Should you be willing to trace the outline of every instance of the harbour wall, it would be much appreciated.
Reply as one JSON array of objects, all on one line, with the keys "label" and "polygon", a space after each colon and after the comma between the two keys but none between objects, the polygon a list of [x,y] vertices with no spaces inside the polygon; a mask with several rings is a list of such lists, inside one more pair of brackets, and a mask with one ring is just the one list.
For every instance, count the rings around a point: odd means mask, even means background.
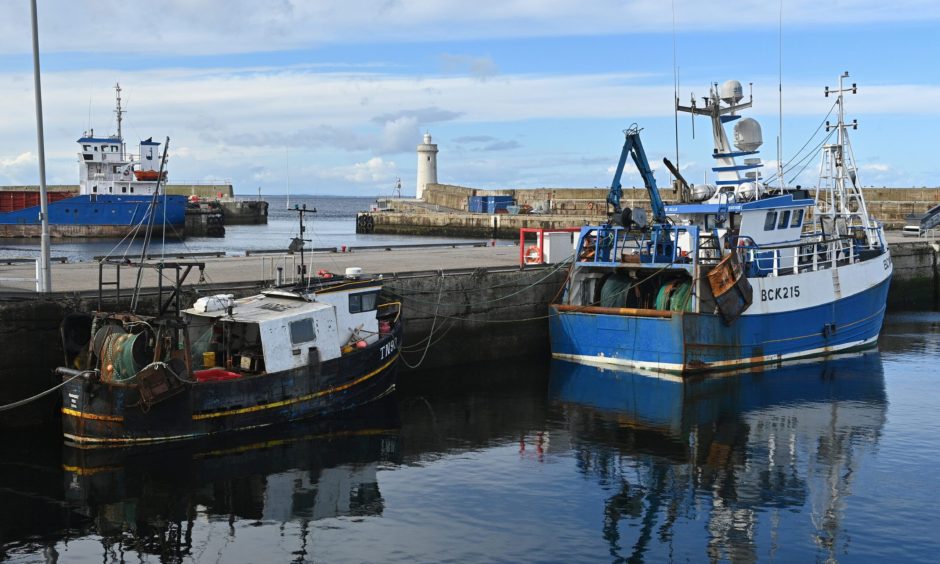
[{"label": "harbour wall", "polygon": [[[423,201],[402,199],[391,201],[394,212],[371,213],[371,232],[386,234],[409,234],[465,237],[516,238],[520,227],[558,228],[582,225],[606,218],[606,199],[609,188],[545,188],[488,190],[445,184],[430,184],[425,188]],[[930,188],[863,188],[868,212],[891,229],[899,229],[905,226],[907,215],[923,213],[940,201],[940,187]],[[468,199],[472,196],[498,196],[511,196],[519,206],[528,206],[538,213],[521,215],[468,213]],[[642,208],[649,212],[648,196],[645,188],[630,187],[623,189],[622,205],[633,208]],[[665,202],[677,201],[677,193],[671,188],[662,188],[659,193]]]}]

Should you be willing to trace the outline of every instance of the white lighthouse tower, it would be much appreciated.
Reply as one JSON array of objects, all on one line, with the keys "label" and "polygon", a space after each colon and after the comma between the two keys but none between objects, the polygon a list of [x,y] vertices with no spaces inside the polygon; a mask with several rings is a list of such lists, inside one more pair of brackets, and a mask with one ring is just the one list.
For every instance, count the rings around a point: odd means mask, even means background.
[{"label": "white lighthouse tower", "polygon": [[438,151],[437,145],[432,143],[431,134],[427,131],[423,138],[423,143],[417,146],[417,158],[418,156],[417,172],[416,199],[423,199],[424,190],[427,184],[432,184],[437,183],[437,162],[436,158]]}]

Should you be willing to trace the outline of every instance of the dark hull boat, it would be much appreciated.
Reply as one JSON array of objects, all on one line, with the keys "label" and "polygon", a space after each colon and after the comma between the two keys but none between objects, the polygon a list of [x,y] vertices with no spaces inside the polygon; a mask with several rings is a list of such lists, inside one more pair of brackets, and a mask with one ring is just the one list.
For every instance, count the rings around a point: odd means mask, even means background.
[{"label": "dark hull boat", "polygon": [[57,370],[68,382],[62,389],[63,432],[67,441],[79,445],[116,445],[187,439],[224,432],[257,428],[298,419],[329,416],[356,408],[387,396],[395,390],[401,326],[397,304],[377,304],[382,279],[361,277],[356,272],[352,277],[313,278],[304,289],[275,289],[237,300],[228,294],[200,299],[193,308],[153,318],[125,313],[77,314],[66,319],[62,327],[68,366]]}]

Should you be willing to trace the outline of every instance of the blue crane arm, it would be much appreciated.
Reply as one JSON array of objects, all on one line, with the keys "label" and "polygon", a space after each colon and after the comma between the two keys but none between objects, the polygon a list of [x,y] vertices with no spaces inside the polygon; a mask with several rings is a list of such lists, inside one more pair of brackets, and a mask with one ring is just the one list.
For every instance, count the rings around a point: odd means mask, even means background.
[{"label": "blue crane arm", "polygon": [[644,183],[649,195],[652,210],[653,220],[657,223],[662,223],[666,221],[665,207],[660,195],[653,173],[651,169],[641,142],[639,133],[639,129],[634,126],[626,131],[626,137],[628,141],[632,141],[632,146],[631,155],[643,179]]},{"label": "blue crane arm", "polygon": [[664,204],[659,193],[653,173],[651,169],[640,139],[639,129],[635,124],[625,131],[625,141],[607,199],[608,203],[614,207],[614,214],[621,211],[620,203],[622,196],[621,178],[628,154],[631,157],[642,177],[650,198],[653,220],[657,223],[663,223],[666,217]]}]

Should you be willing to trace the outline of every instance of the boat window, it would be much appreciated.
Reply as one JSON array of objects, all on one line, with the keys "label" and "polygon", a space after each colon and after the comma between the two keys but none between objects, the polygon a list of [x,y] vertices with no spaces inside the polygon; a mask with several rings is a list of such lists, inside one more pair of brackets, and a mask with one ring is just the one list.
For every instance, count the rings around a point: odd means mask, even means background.
[{"label": "boat window", "polygon": [[786,210],[782,212],[781,211],[779,221],[777,225],[777,229],[783,229],[787,227],[789,223],[791,211],[790,210]]},{"label": "boat window", "polygon": [[83,145],[83,150],[85,151],[89,151],[91,150],[90,145]]},{"label": "boat window", "polygon": [[118,173],[119,171],[119,167],[116,165],[112,167],[112,169],[114,173]]},{"label": "boat window", "polygon": [[776,211],[768,211],[765,220],[764,230],[766,231],[775,229],[777,213]]},{"label": "boat window", "polygon": [[378,292],[366,292],[368,293],[351,294],[349,297],[349,313],[360,313],[375,310],[378,294]]},{"label": "boat window", "polygon": [[290,327],[291,341],[294,345],[313,341],[315,340],[315,336],[312,319],[308,318],[289,323]]},{"label": "boat window", "polygon": [[92,189],[93,192],[97,192],[97,186],[93,186]]},{"label": "boat window", "polygon": [[126,193],[127,191],[127,186],[122,186],[122,193]]},{"label": "boat window", "polygon": [[805,210],[801,209],[796,211],[793,215],[792,221],[789,227],[797,227],[801,226],[803,219]]},{"label": "boat window", "polygon": [[130,188],[130,192],[133,193],[134,193],[134,188],[132,185]]}]

